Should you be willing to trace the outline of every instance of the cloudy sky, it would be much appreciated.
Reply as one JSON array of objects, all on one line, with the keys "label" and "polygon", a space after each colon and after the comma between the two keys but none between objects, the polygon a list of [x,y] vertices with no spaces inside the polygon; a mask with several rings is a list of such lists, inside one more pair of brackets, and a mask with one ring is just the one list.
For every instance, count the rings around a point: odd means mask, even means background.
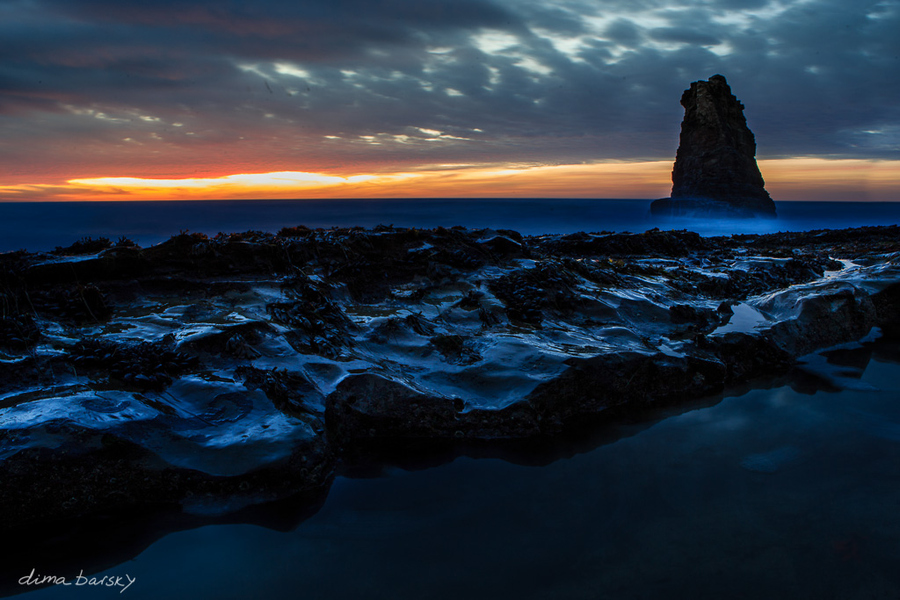
[{"label": "cloudy sky", "polygon": [[690,82],[723,73],[746,108],[747,121],[756,135],[762,170],[773,198],[900,200],[900,5],[898,0],[469,0],[0,0],[0,199],[204,197],[491,196],[651,197],[666,195],[683,110],[677,101]]}]

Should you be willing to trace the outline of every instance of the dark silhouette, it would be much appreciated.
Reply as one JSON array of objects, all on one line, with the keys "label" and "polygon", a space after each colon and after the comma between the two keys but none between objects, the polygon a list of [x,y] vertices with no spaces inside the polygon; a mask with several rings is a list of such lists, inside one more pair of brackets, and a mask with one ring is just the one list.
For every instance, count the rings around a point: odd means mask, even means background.
[{"label": "dark silhouette", "polygon": [[673,183],[671,197],[654,201],[651,205],[652,214],[683,215],[713,213],[729,216],[775,216],[775,205],[764,186],[764,182],[755,160],[756,146],[754,135],[747,126],[742,104],[732,93],[723,75],[714,75],[707,81],[695,81],[684,93],[681,100],[685,113],[672,177]]}]

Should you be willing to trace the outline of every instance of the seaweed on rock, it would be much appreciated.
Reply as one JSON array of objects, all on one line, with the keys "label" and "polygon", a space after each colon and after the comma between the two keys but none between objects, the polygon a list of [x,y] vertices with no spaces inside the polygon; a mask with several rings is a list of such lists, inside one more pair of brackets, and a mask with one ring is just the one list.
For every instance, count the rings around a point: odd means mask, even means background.
[{"label": "seaweed on rock", "polygon": [[550,260],[543,262],[531,268],[513,270],[490,282],[489,287],[496,297],[503,301],[508,315],[511,321],[516,321],[539,327],[544,319],[544,310],[559,312],[571,312],[577,308],[578,302],[574,289],[578,277],[563,263]]},{"label": "seaweed on rock", "polygon": [[69,359],[76,367],[92,373],[100,380],[108,384],[118,383],[137,389],[161,390],[172,383],[172,378],[199,368],[199,359],[173,350],[163,342],[143,342],[135,344],[121,343],[95,339],[85,339],[74,345],[69,351]]}]

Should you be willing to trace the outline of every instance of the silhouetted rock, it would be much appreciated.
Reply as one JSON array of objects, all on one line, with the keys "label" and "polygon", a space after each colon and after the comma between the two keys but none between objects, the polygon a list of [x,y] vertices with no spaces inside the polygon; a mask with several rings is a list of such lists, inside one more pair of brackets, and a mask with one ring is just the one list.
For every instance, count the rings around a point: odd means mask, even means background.
[{"label": "silhouetted rock", "polygon": [[755,160],[756,146],[754,135],[747,126],[743,112],[744,106],[732,93],[724,77],[716,74],[707,81],[696,81],[682,95],[681,104],[686,108],[672,177],[673,183],[671,197],[654,201],[651,205],[652,214],[685,215],[711,213],[732,216],[775,216],[775,205],[764,187],[764,182]]}]

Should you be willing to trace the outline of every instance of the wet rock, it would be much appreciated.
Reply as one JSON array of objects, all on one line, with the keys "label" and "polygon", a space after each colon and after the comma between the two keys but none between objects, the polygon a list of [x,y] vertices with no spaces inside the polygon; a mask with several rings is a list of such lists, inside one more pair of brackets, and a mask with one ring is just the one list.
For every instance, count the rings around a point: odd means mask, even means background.
[{"label": "wet rock", "polygon": [[625,412],[635,414],[647,409],[717,392],[723,389],[726,377],[726,367],[720,361],[696,357],[674,357],[661,354],[648,354],[625,352],[582,359],[567,360],[569,367],[560,377],[539,386],[528,396],[528,401],[541,416],[541,428],[548,433],[563,431],[585,417],[598,417],[611,418]]},{"label": "wet rock", "polygon": [[[239,475],[224,477],[174,466],[140,444],[108,432],[69,425],[58,426],[51,431],[48,424],[46,432],[65,442],[57,447],[35,446],[18,451],[0,462],[0,475],[4,482],[4,490],[0,497],[0,530],[57,523],[97,514],[121,514],[126,510],[143,512],[181,505],[185,510],[202,514],[220,514],[234,511],[241,507],[321,488],[329,484],[333,470],[333,458],[321,437],[312,436],[295,444],[291,455],[274,463]],[[9,432],[0,432],[0,439],[8,437]]]},{"label": "wet rock", "polygon": [[544,317],[543,313],[545,309],[561,312],[572,311],[577,305],[576,297],[572,291],[577,278],[562,265],[549,262],[540,264],[530,269],[515,270],[491,282],[490,287],[494,294],[505,303],[509,319],[539,327]]},{"label": "wet rock", "polygon": [[[730,237],[729,242],[756,251],[775,256],[793,256],[796,251],[801,251],[808,255],[827,258],[828,254],[845,258],[852,258],[873,253],[888,254],[900,251],[900,225],[829,230],[816,230],[758,235],[735,235]],[[841,266],[828,267],[834,269]]]},{"label": "wet rock", "polygon": [[711,298],[739,300],[796,284],[809,282],[821,277],[827,267],[836,266],[828,258],[819,260],[813,259],[791,259],[781,262],[771,259],[758,260],[753,264],[739,267],[733,262],[713,275],[705,272],[687,271],[679,271],[671,275],[679,289],[689,292],[696,290]]},{"label": "wet rock", "polygon": [[385,320],[373,328],[367,339],[379,344],[388,344],[395,343],[402,339],[406,339],[411,335],[425,337],[432,336],[436,326],[419,313],[413,313],[402,318],[398,317],[392,317]]},{"label": "wet rock", "polygon": [[96,254],[113,246],[112,242],[108,238],[102,237],[95,239],[89,236],[79,240],[67,247],[57,247],[52,253],[60,255],[73,255]]},{"label": "wet rock", "polygon": [[[900,331],[900,227],[703,238],[691,232],[654,230],[637,234],[587,233],[526,237],[504,230],[361,228],[323,230],[295,227],[274,235],[254,231],[208,237],[185,232],[149,249],[117,244],[91,255],[0,253],[0,477],[21,487],[0,489],[0,510],[25,524],[45,517],[75,517],[119,507],[171,504],[189,512],[224,512],[326,484],[336,454],[350,470],[374,446],[393,446],[410,455],[421,444],[475,447],[518,441],[525,447],[566,436],[589,422],[629,419],[653,407],[687,401],[757,378],[783,374],[810,352],[840,344],[881,330],[889,334]],[[48,500],[28,505],[29,490],[46,491]]]},{"label": "wet rock", "polygon": [[260,356],[259,351],[255,350],[244,335],[240,333],[235,333],[229,337],[225,344],[225,351],[233,356],[238,358],[251,359]]},{"label": "wet rock", "polygon": [[481,308],[481,301],[484,297],[484,293],[476,290],[471,290],[455,305],[465,310],[476,310]]},{"label": "wet rock", "polygon": [[302,225],[289,227],[284,227],[279,230],[277,236],[283,238],[303,238],[308,236],[312,233],[311,229]]},{"label": "wet rock", "polygon": [[200,367],[196,357],[173,351],[167,344],[146,342],[136,344],[118,343],[105,340],[89,339],[78,342],[70,351],[70,361],[76,368],[93,374],[98,381],[119,382],[128,388],[161,390],[172,383],[172,378]]},{"label": "wet rock", "polygon": [[756,145],[754,135],[747,126],[743,112],[744,106],[735,98],[723,75],[714,75],[707,81],[693,82],[680,99],[685,112],[672,178],[673,186],[670,198],[653,201],[650,211],[655,214],[678,214],[717,213],[738,216],[775,215],[775,206],[766,190],[755,159]]},{"label": "wet rock", "polygon": [[879,327],[882,327],[886,334],[892,337],[896,337],[900,336],[900,282],[891,284],[881,291],[872,296],[873,304],[875,308]]},{"label": "wet rock", "polygon": [[698,234],[690,231],[663,231],[656,228],[640,234],[625,233],[595,234],[577,233],[540,240],[538,246],[542,249],[557,254],[583,256],[663,256],[672,257],[685,256],[691,253],[705,250],[709,247],[707,241]]},{"label": "wet rock", "polygon": [[485,249],[489,252],[492,257],[507,260],[525,256],[525,248],[522,244],[520,235],[518,240],[498,232],[496,235],[486,235],[480,242]]},{"label": "wet rock", "polygon": [[431,338],[430,343],[442,356],[443,360],[453,364],[464,365],[468,365],[477,362],[482,358],[478,351],[473,346],[471,338],[458,335],[439,335]]},{"label": "wet rock", "polygon": [[274,235],[257,232],[246,232],[242,234],[221,234],[211,239],[203,233],[183,232],[164,242],[141,251],[141,257],[145,264],[145,270],[157,276],[174,276],[180,278],[192,277],[207,278],[215,276],[232,276],[243,273],[286,274],[291,268],[289,257],[276,242]]},{"label": "wet rock", "polygon": [[731,332],[718,336],[699,337],[697,343],[699,348],[708,351],[725,366],[725,385],[731,385],[761,377],[770,377],[788,372],[793,366],[795,356],[782,348],[768,336],[760,336],[739,332]]},{"label": "wet rock", "polygon": [[376,232],[356,228],[349,230],[337,229],[313,232],[300,240],[292,241],[287,250],[293,264],[315,262],[322,265],[329,280],[345,284],[354,301],[365,303],[380,302],[390,295],[392,287],[410,282],[425,275],[432,279],[454,278],[457,273],[478,268],[490,259],[488,251],[480,246],[478,233],[459,229],[438,228],[432,231],[413,229],[382,229]]},{"label": "wet rock", "polygon": [[28,314],[19,314],[0,317],[0,350],[16,353],[21,353],[33,348],[40,338],[40,331],[33,317]]},{"label": "wet rock", "polygon": [[760,304],[761,309],[791,317],[775,323],[766,334],[777,346],[793,356],[799,356],[822,348],[863,338],[877,323],[876,309],[870,297],[851,286],[822,286],[802,287],[798,286],[772,295]]},{"label": "wet rock", "polygon": [[310,381],[308,377],[302,373],[276,369],[268,370],[263,370],[248,366],[244,366],[235,371],[235,375],[243,378],[247,387],[251,389],[256,388],[262,389],[277,409],[293,416],[300,417],[311,415],[318,415],[319,411],[315,407],[321,405],[324,397],[316,385]]},{"label": "wet rock", "polygon": [[716,310],[684,304],[677,304],[669,308],[670,317],[673,324],[680,325],[687,325],[686,330],[693,332],[710,331],[720,323],[720,313]]},{"label": "wet rock", "polygon": [[[239,359],[250,360],[258,357],[262,354],[254,346],[261,344],[265,335],[270,335],[274,334],[274,329],[270,324],[255,322],[227,326],[195,335],[180,345],[180,350],[192,353],[202,353],[222,357],[226,359]],[[209,312],[204,315],[203,310],[199,305],[193,305],[184,312],[184,318],[189,322],[204,316],[208,318],[214,318],[214,307],[210,307]]]},{"label": "wet rock", "polygon": [[265,308],[274,321],[292,327],[288,340],[298,352],[329,357],[340,356],[344,348],[352,344],[349,332],[354,326],[337,303],[331,300],[321,287],[301,279],[291,278],[284,283],[282,287],[290,301],[269,303]]},{"label": "wet rock", "polygon": [[79,285],[43,292],[37,292],[32,295],[32,304],[39,313],[48,313],[54,317],[70,321],[81,322],[97,322],[107,319],[112,311],[103,292],[94,285]]},{"label": "wet rock", "polygon": [[138,246],[117,245],[92,256],[38,262],[24,267],[22,277],[27,284],[33,286],[54,286],[65,284],[76,286],[87,281],[95,283],[140,276],[152,270],[152,263]]},{"label": "wet rock", "polygon": [[528,405],[520,403],[495,411],[480,409],[467,410],[466,402],[459,398],[440,397],[419,392],[401,383],[372,374],[349,376],[327,397],[325,415],[328,430],[337,443],[348,446],[362,444],[386,444],[407,441],[425,441],[440,442],[471,439],[485,440],[496,439],[520,439],[541,434],[536,414]]}]

